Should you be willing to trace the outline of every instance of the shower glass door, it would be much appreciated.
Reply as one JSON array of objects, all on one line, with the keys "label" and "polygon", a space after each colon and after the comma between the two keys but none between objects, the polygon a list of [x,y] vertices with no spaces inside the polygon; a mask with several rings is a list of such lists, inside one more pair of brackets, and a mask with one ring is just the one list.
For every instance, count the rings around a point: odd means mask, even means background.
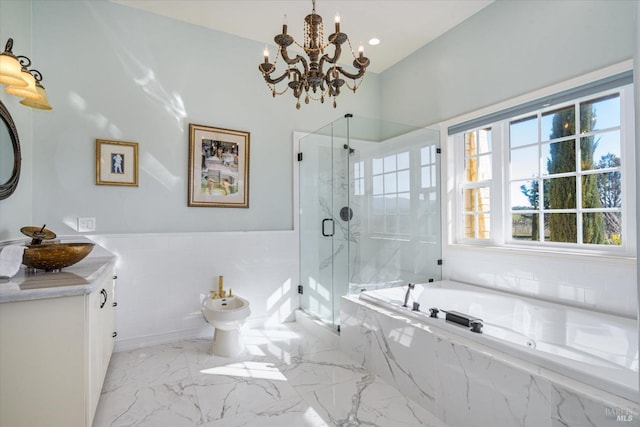
[{"label": "shower glass door", "polygon": [[339,297],[346,294],[346,281],[348,277],[348,258],[340,256],[347,251],[348,222],[339,219],[339,208],[348,204],[347,180],[345,163],[348,152],[344,147],[346,143],[346,121],[342,120],[331,124],[301,139],[300,144],[302,155],[300,166],[300,265],[302,293],[301,304],[304,309],[327,324],[336,327],[339,314]]},{"label": "shower glass door", "polygon": [[299,164],[300,240],[300,284],[302,288],[301,303],[302,308],[328,325],[339,328],[340,297],[361,291],[441,279],[441,229],[439,132],[432,130],[348,115],[300,139],[299,146],[302,158]]}]

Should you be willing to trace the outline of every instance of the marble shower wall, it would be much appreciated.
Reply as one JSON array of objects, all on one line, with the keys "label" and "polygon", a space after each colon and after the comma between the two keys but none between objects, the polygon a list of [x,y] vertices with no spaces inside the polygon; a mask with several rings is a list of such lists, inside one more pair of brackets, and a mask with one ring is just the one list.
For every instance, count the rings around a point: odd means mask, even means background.
[{"label": "marble shower wall", "polygon": [[490,425],[527,427],[583,427],[587,426],[602,427],[639,426],[638,404],[506,355],[455,337],[445,332],[441,333],[382,308],[360,301],[355,297],[342,297],[340,346],[343,351],[425,408],[451,427],[484,427]]}]

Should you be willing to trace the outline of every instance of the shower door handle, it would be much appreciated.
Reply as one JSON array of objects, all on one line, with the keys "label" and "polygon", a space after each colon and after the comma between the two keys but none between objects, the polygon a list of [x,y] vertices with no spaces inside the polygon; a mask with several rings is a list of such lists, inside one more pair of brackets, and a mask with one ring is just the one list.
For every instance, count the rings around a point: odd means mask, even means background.
[{"label": "shower door handle", "polygon": [[[335,224],[332,218],[325,218],[327,219],[323,219],[322,224],[321,231],[323,236],[326,237],[331,237],[334,235],[335,231]],[[325,231],[327,230],[327,222],[330,222],[330,230],[329,232]]]}]

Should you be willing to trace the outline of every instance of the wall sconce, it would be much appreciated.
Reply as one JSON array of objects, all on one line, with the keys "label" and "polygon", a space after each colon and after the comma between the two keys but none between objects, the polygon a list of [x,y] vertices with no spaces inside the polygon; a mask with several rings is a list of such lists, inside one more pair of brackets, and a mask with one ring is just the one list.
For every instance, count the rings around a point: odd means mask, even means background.
[{"label": "wall sconce", "polygon": [[17,56],[12,53],[13,39],[9,38],[5,47],[5,51],[0,54],[0,83],[8,85],[5,89],[5,92],[18,97],[23,98],[20,103],[26,106],[39,109],[48,110],[52,109],[48,102],[45,89],[41,83],[42,79],[42,74],[37,70],[27,68],[31,66],[31,60],[25,56]]}]

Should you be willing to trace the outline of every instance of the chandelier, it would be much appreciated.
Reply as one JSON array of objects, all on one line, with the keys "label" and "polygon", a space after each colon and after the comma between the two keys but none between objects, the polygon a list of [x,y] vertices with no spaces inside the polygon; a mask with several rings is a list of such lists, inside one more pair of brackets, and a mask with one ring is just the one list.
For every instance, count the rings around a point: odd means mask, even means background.
[{"label": "chandelier", "polygon": [[6,44],[4,52],[0,53],[0,84],[6,84],[5,92],[23,99],[19,103],[37,109],[50,110],[52,109],[48,102],[44,86],[41,83],[42,79],[42,75],[38,70],[31,68],[31,61],[27,56],[17,56],[12,53],[13,39],[9,38]]},{"label": "chandelier", "polygon": [[[264,62],[258,66],[273,96],[284,94],[288,89],[292,90],[293,96],[297,99],[296,108],[300,109],[300,98],[304,92],[304,101],[307,105],[310,100],[324,102],[326,97],[333,97],[333,107],[336,108],[336,97],[341,93],[341,88],[344,84],[355,93],[361,83],[366,70],[370,63],[369,59],[364,57],[364,49],[361,45],[357,57],[353,51],[347,34],[340,32],[340,18],[336,15],[335,22],[335,33],[329,35],[326,45],[324,42],[322,17],[315,13],[315,0],[312,0],[313,6],[311,14],[307,15],[304,20],[304,45],[299,44],[287,31],[286,14],[282,29],[282,34],[275,35],[274,40],[279,47],[274,62],[270,64],[268,48],[264,52]],[[346,41],[354,59],[353,64],[356,72],[349,72],[338,65],[342,51],[342,46]],[[300,55],[291,58],[287,50],[293,43],[303,49],[308,59]],[[271,77],[281,56],[287,67],[278,77]],[[281,91],[277,90],[276,85],[287,78],[287,86]],[[333,45],[333,54],[324,53]],[[351,85],[344,78],[354,80]]]}]

